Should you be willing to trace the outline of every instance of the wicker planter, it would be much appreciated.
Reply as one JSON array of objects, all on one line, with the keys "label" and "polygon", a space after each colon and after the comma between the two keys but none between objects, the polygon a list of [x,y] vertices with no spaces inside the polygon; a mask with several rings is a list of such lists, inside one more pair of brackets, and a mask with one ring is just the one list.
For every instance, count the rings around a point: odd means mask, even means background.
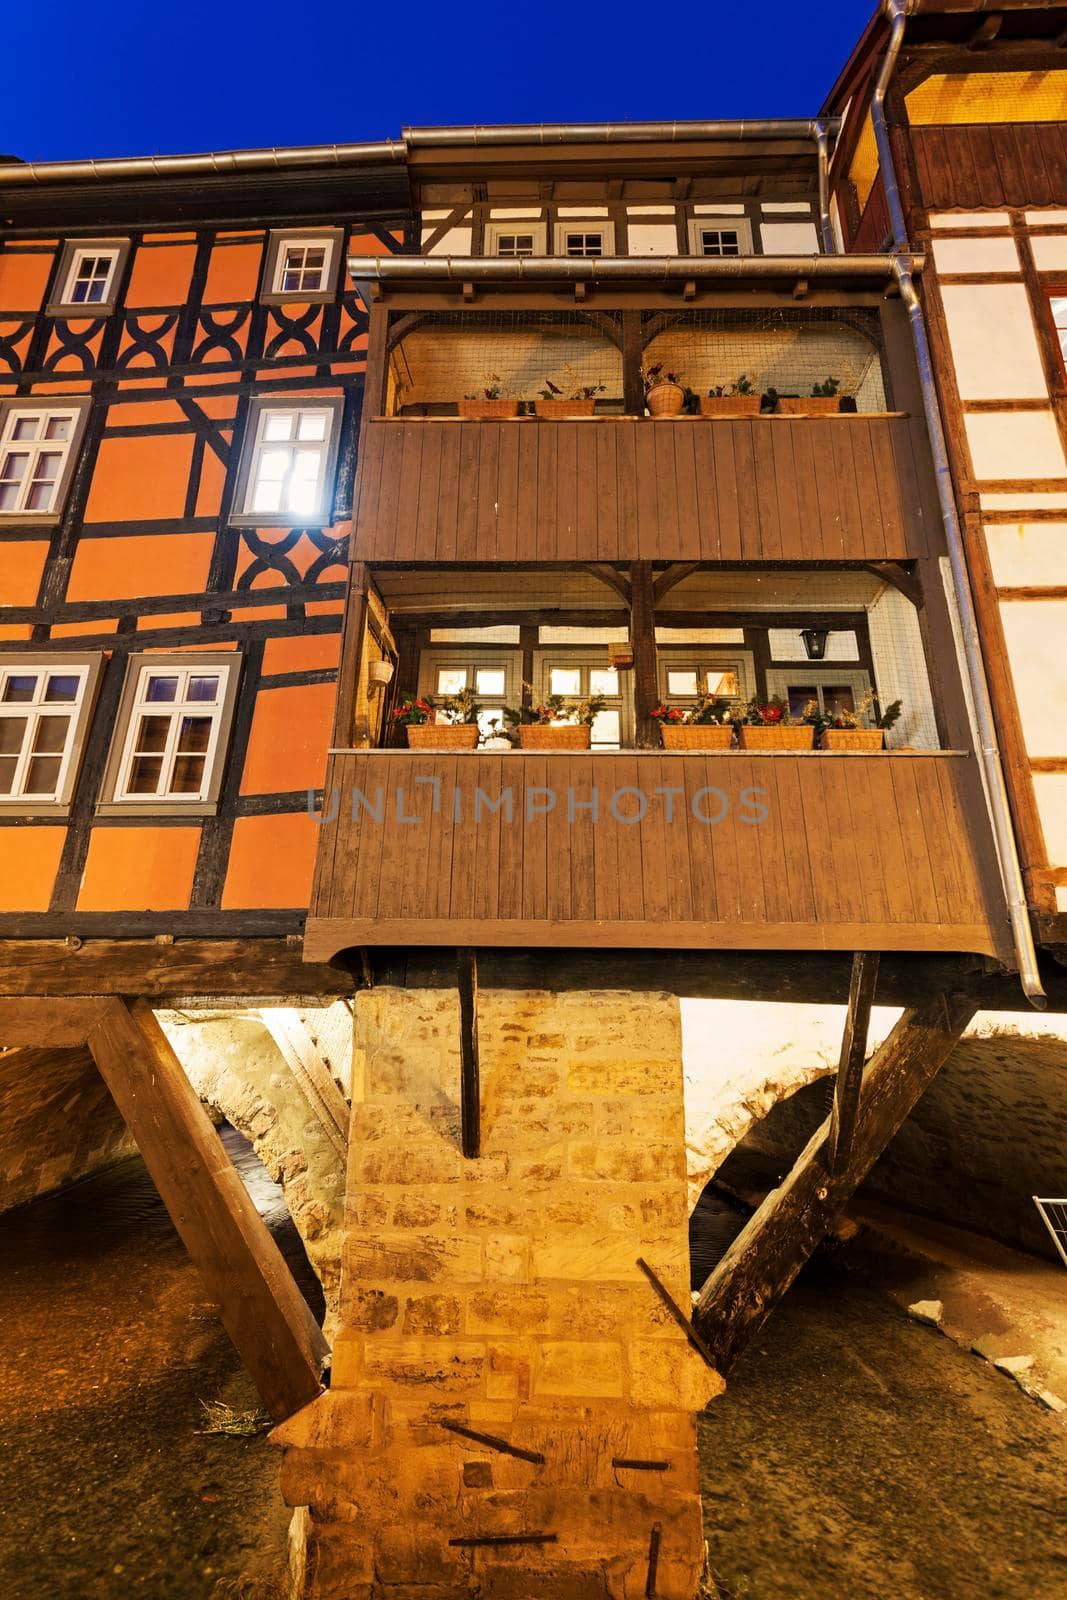
[{"label": "wicker planter", "polygon": [[726,750],[730,748],[733,740],[733,725],[705,724],[671,724],[663,722],[661,726],[663,747],[667,750]]},{"label": "wicker planter", "polygon": [[779,724],[762,724],[758,725],[740,724],[738,731],[740,748],[753,751],[803,751],[813,749],[814,727],[809,724],[786,726]]},{"label": "wicker planter", "polygon": [[540,418],[555,420],[579,417],[592,417],[595,412],[595,398],[536,400],[535,405],[536,415]]},{"label": "wicker planter", "polygon": [[518,417],[519,399],[501,399],[491,400],[463,399],[458,402],[459,417],[471,420],[508,419]]},{"label": "wicker planter", "polygon": [[525,750],[589,750],[591,743],[591,730],[588,725],[568,724],[555,725],[534,723],[519,725],[520,747]]},{"label": "wicker planter", "polygon": [[675,416],[681,414],[685,401],[685,391],[680,384],[664,382],[653,385],[647,392],[646,402],[649,413],[654,417]]},{"label": "wicker planter", "polygon": [[477,724],[459,724],[428,723],[419,725],[413,724],[407,725],[408,748],[426,750],[452,751],[461,750],[474,750],[477,745],[480,731]]},{"label": "wicker planter", "polygon": [[759,414],[761,405],[761,395],[747,395],[719,396],[701,396],[700,401],[700,413],[702,417],[727,417],[754,416]]},{"label": "wicker planter", "polygon": [[807,397],[780,397],[778,403],[778,414],[799,416],[808,415],[825,415],[838,413],[840,409],[840,396],[811,396]]},{"label": "wicker planter", "polygon": [[824,729],[820,743],[820,748],[827,751],[880,752],[884,747],[884,733],[882,729],[847,728],[839,729]]}]

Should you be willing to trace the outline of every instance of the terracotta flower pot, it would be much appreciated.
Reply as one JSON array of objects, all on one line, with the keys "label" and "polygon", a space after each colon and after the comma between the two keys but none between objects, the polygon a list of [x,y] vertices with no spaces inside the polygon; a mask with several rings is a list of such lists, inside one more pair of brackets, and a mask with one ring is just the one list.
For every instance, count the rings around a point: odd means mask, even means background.
[{"label": "terracotta flower pot", "polygon": [[595,412],[595,398],[576,398],[572,399],[537,399],[535,403],[536,415],[540,418],[556,420],[577,417],[592,417]]},{"label": "terracotta flower pot", "polygon": [[740,724],[738,731],[740,748],[753,751],[797,751],[812,750],[814,741],[814,728],[811,724],[789,725],[768,723],[756,725]]},{"label": "terracotta flower pot", "polygon": [[879,752],[884,749],[884,733],[882,729],[849,728],[837,729],[830,728],[823,731],[820,743],[821,748],[828,751]]},{"label": "terracotta flower pot", "polygon": [[754,416],[760,414],[761,396],[744,394],[728,396],[701,396],[700,401],[700,413],[702,417],[739,416]]},{"label": "terracotta flower pot", "polygon": [[648,410],[653,417],[674,416],[681,414],[685,400],[685,392],[681,385],[668,382],[663,382],[654,385],[647,391],[646,400]]},{"label": "terracotta flower pot", "polygon": [[837,414],[840,409],[840,396],[811,396],[807,397],[780,397],[778,403],[778,414],[799,416]]},{"label": "terracotta flower pot", "polygon": [[480,731],[477,724],[465,724],[426,723],[421,725],[407,724],[407,735],[409,748],[427,750],[474,750],[477,745]]},{"label": "terracotta flower pot", "polygon": [[471,420],[481,420],[514,418],[518,415],[519,401],[515,399],[463,399],[458,402],[459,417]]},{"label": "terracotta flower pot", "polygon": [[707,724],[673,724],[662,721],[661,728],[663,747],[667,750],[726,750],[731,747],[733,739],[733,725]]},{"label": "terracotta flower pot", "polygon": [[525,750],[588,750],[591,745],[591,730],[588,725],[568,724],[553,725],[536,723],[519,725],[520,747]]}]

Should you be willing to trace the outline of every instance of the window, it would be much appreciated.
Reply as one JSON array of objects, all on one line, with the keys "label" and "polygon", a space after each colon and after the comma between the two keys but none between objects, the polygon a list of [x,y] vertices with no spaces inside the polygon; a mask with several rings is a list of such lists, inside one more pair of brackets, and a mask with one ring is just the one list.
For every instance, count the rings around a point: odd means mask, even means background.
[{"label": "window", "polygon": [[767,675],[767,695],[787,700],[791,714],[800,716],[811,701],[816,701],[820,710],[830,715],[852,710],[866,695],[871,685],[869,675],[863,670],[843,671],[839,668],[819,670],[798,667],[793,669],[769,669]]},{"label": "window", "polygon": [[239,660],[232,651],[215,656],[199,652],[169,655],[138,653],[131,655],[100,811],[143,809],[156,812],[205,814],[214,810],[220,785],[222,763],[237,686]]},{"label": "window", "polygon": [[0,810],[17,807],[21,813],[69,806],[102,657],[56,655],[46,657],[0,656]]},{"label": "window", "polygon": [[513,258],[547,255],[546,239],[547,235],[546,225],[541,221],[519,222],[506,221],[498,222],[489,221],[485,227],[485,254]]},{"label": "window", "polygon": [[298,233],[272,230],[268,237],[260,299],[266,304],[281,304],[288,301],[319,304],[334,300],[343,250],[343,231],[339,229],[308,229]]},{"label": "window", "polygon": [[745,217],[710,217],[691,219],[689,226],[690,250],[695,255],[710,257],[736,257],[752,253],[751,225]]},{"label": "window", "polygon": [[603,648],[591,651],[539,652],[535,677],[537,696],[543,700],[550,695],[562,695],[568,701],[579,701],[594,697],[603,697],[607,703],[594,719],[591,732],[592,748],[618,749],[631,737],[632,722],[630,700],[623,692],[623,679],[618,671],[605,665],[605,653]]},{"label": "window", "polygon": [[659,662],[659,681],[661,696],[669,703],[684,703],[704,693],[737,702],[746,701],[755,693],[754,661],[750,651],[702,653],[700,659],[694,659],[693,654],[661,652]]},{"label": "window", "polygon": [[49,315],[78,316],[99,316],[111,314],[115,307],[120,277],[130,249],[130,241],[121,239],[93,239],[67,242],[62,251],[55,281],[54,297],[47,307]]},{"label": "window", "polygon": [[19,400],[0,403],[0,516],[24,522],[58,522],[89,403],[83,401],[57,401],[45,406],[28,404]]},{"label": "window", "polygon": [[517,707],[521,696],[521,678],[517,653],[441,651],[424,651],[420,663],[419,693],[434,703],[457,696],[469,689],[475,694],[478,704],[478,723],[483,735],[490,736],[505,725],[504,711],[506,706]]},{"label": "window", "polygon": [[340,399],[328,398],[318,402],[254,401],[250,410],[235,502],[239,509],[232,520],[239,525],[256,526],[328,525],[332,514],[332,495],[342,403]]},{"label": "window", "polygon": [[555,229],[555,253],[560,256],[573,257],[600,257],[614,254],[614,230],[611,222],[592,222],[579,220],[575,222],[557,222]]},{"label": "window", "polygon": [[532,256],[534,252],[534,235],[530,233],[506,233],[498,235],[497,242],[497,255],[514,257],[523,256]]},{"label": "window", "polygon": [[1057,290],[1049,295],[1049,306],[1058,341],[1065,370],[1067,372],[1067,294],[1062,290]]}]

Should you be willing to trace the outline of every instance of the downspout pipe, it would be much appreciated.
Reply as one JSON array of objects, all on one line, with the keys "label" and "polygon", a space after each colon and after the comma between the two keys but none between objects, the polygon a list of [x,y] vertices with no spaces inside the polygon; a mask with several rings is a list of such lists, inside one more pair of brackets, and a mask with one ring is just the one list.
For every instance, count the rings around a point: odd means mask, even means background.
[{"label": "downspout pipe", "polygon": [[1007,901],[1015,956],[1024,993],[1037,1010],[1044,1010],[1048,1003],[1041,982],[991,700],[940,409],[937,398],[930,346],[922,306],[915,286],[905,220],[885,113],[885,95],[900,53],[910,7],[909,0],[881,0],[890,25],[889,40],[871,100],[871,113],[892,232],[893,268],[911,331],[961,632],[996,851]]},{"label": "downspout pipe", "polygon": [[817,156],[819,226],[821,243],[824,253],[831,255],[836,254],[836,241],[829,209],[829,125],[821,120],[814,123],[813,132]]}]

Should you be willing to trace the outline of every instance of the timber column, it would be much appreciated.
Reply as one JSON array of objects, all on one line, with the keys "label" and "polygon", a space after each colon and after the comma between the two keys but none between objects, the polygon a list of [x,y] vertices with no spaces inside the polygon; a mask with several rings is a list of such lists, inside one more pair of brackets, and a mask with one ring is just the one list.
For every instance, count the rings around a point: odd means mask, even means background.
[{"label": "timber column", "polygon": [[379,989],[357,997],[355,1074],[362,1060],[364,1098],[353,1106],[339,1324],[331,1390],[274,1432],[285,1453],[281,1485],[288,1503],[305,1507],[306,1558],[297,1593],[321,1600],[410,1600],[427,1595],[567,1600],[692,1600],[704,1556],[696,1457],[695,1414],[724,1385],[691,1345],[637,1260],[643,1259],[686,1314],[690,1301],[680,1021],[677,998],[659,994],[482,992],[478,1017],[482,1094],[481,1157],[464,1160],[460,1142],[459,1007],[451,992]]}]

